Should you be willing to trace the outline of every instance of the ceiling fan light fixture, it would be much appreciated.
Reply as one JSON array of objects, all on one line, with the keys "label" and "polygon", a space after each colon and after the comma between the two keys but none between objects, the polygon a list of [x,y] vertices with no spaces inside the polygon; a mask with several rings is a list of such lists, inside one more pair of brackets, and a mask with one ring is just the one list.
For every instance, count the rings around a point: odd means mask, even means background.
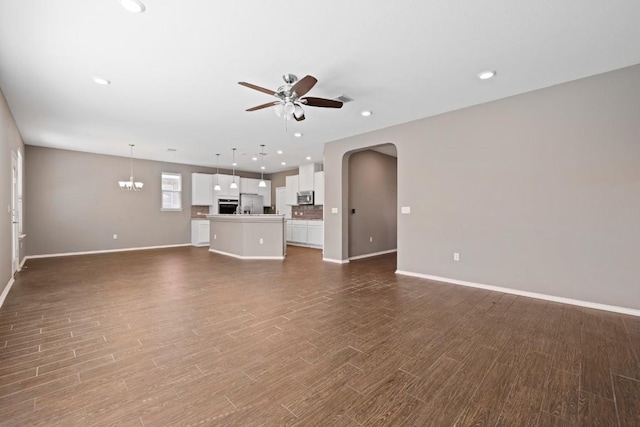
[{"label": "ceiling fan light fixture", "polygon": [[295,105],[293,113],[295,117],[295,118],[300,119],[303,115],[304,117],[304,111],[300,105]]},{"label": "ceiling fan light fixture", "polygon": [[275,114],[279,117],[282,117],[284,110],[284,103],[278,103],[277,105],[276,103],[274,110]]},{"label": "ceiling fan light fixture", "polygon": [[288,115],[286,116],[290,116],[295,113],[296,107],[294,103],[290,101],[286,101],[284,105],[284,114]]}]

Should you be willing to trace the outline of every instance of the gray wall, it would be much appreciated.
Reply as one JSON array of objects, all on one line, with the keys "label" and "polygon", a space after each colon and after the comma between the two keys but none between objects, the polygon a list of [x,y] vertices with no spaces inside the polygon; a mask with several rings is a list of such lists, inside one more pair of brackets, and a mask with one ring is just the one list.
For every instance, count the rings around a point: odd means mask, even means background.
[{"label": "gray wall", "polygon": [[[413,272],[636,309],[640,309],[640,264],[637,259],[640,247],[640,65],[628,68],[333,142],[325,145],[325,258],[343,260],[348,257],[347,153],[372,145],[393,142],[398,150],[398,206],[411,206],[411,214],[398,216],[398,270]],[[453,251],[460,253],[461,262],[453,262]],[[339,214],[330,214],[331,207],[339,208]]]},{"label": "gray wall", "polygon": [[265,179],[271,180],[272,204],[274,207],[276,204],[276,187],[286,187],[286,176],[297,175],[299,174],[299,169],[295,167],[295,169],[279,172],[267,175],[265,173]]},{"label": "gray wall", "polygon": [[[134,178],[145,183],[141,192],[124,192],[119,189],[117,181],[129,179],[129,158],[31,146],[26,146],[26,180],[25,195],[27,202],[25,225],[29,231],[27,238],[27,255],[37,255],[180,244],[190,243],[191,172],[215,173],[215,169],[202,167],[134,159]],[[181,173],[183,179],[182,212],[161,212],[161,172]],[[240,176],[257,177],[254,173],[235,172]],[[112,238],[113,234],[119,235],[117,241]]]},{"label": "gray wall", "polygon": [[[0,89],[0,218],[3,218],[0,222],[0,294],[2,293],[12,277],[11,267],[12,253],[12,223],[11,216],[6,207],[12,205],[12,190],[11,171],[12,153],[20,152],[24,153],[24,145],[20,134],[2,91]],[[27,232],[26,225],[22,232]],[[20,258],[24,256],[21,250]]]},{"label": "gray wall", "polygon": [[[349,156],[348,182],[349,214],[349,251],[348,255],[351,257],[391,250],[397,248],[397,159],[393,157],[369,150],[354,153]],[[350,213],[352,209],[356,209],[355,214]],[[371,236],[374,242],[369,242]]]}]

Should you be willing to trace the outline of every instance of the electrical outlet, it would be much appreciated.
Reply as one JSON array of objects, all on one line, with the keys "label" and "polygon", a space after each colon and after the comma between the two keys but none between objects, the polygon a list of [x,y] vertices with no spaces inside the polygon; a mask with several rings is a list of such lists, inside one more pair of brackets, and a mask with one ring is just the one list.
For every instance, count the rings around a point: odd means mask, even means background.
[{"label": "electrical outlet", "polygon": [[264,242],[263,238],[260,238],[259,241],[260,244],[262,245]]},{"label": "electrical outlet", "polygon": [[453,255],[453,260],[456,261],[460,261],[460,254],[456,252],[454,252]]},{"label": "electrical outlet", "polygon": [[373,241],[373,237],[369,237],[371,238],[369,240],[371,244]]},{"label": "electrical outlet", "polygon": [[113,239],[116,240],[118,239],[118,235],[117,234],[113,234]]},{"label": "electrical outlet", "polygon": [[337,214],[338,212],[338,208],[334,207],[332,208],[331,209],[331,213],[333,214]]}]

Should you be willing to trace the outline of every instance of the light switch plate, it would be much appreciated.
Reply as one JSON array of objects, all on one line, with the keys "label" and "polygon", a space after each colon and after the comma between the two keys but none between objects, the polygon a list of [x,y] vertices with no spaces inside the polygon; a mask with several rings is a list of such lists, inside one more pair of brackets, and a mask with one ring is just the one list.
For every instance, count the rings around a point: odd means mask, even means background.
[{"label": "light switch plate", "polygon": [[404,214],[409,214],[411,213],[411,209],[410,206],[405,206],[401,207],[401,213]]},{"label": "light switch plate", "polygon": [[331,212],[332,214],[336,214],[338,213],[338,209],[337,207],[333,207],[332,209],[331,207]]}]

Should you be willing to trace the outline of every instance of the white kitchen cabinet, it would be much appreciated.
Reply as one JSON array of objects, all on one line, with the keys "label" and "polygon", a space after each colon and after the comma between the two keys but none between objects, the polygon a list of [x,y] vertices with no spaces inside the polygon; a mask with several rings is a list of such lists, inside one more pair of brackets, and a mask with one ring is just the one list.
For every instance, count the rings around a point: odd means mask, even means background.
[{"label": "white kitchen cabinet", "polygon": [[314,246],[323,246],[323,221],[308,221],[307,244]]},{"label": "white kitchen cabinet", "polygon": [[[258,194],[263,196],[263,205],[266,207],[270,207],[272,198],[271,197],[271,181],[269,180],[265,180],[266,186],[267,187],[258,187]],[[259,179],[258,182],[259,184]]]},{"label": "white kitchen cabinet", "polygon": [[323,247],[323,226],[324,222],[319,220],[291,220],[287,222],[287,238],[286,236],[287,242],[294,244],[301,245],[319,247]]},{"label": "white kitchen cabinet", "polygon": [[324,171],[314,172],[314,205],[324,205]]},{"label": "white kitchen cabinet", "polygon": [[299,177],[298,175],[286,176],[286,205],[297,206],[297,198]]},{"label": "white kitchen cabinet", "polygon": [[191,220],[191,241],[193,246],[208,246],[210,241],[210,220]]},{"label": "white kitchen cabinet", "polygon": [[289,242],[293,240],[293,225],[292,225],[288,222],[287,221],[286,230],[286,241]]},{"label": "white kitchen cabinet", "polygon": [[299,167],[299,178],[298,191],[310,191],[314,190],[314,173],[322,170],[322,165],[317,163],[310,163],[312,164],[303,165]]},{"label": "white kitchen cabinet", "polygon": [[292,240],[290,241],[297,243],[306,244],[308,236],[308,227],[306,224],[307,221],[293,221]]},{"label": "white kitchen cabinet", "polygon": [[213,175],[200,173],[192,173],[192,200],[191,204],[196,205],[205,206],[213,204]]},{"label": "white kitchen cabinet", "polygon": [[240,178],[240,193],[251,194],[259,194],[259,184],[260,180],[251,178],[246,178],[242,177],[244,178]]},{"label": "white kitchen cabinet", "polygon": [[[235,182],[238,188],[232,189],[231,190],[230,186],[233,181],[233,177],[231,175],[219,174],[215,174],[214,177],[217,177],[218,182],[222,191],[216,192],[215,196],[237,197],[239,196],[240,178],[237,176],[235,176]],[[214,179],[214,186],[215,184],[215,178]]]}]

